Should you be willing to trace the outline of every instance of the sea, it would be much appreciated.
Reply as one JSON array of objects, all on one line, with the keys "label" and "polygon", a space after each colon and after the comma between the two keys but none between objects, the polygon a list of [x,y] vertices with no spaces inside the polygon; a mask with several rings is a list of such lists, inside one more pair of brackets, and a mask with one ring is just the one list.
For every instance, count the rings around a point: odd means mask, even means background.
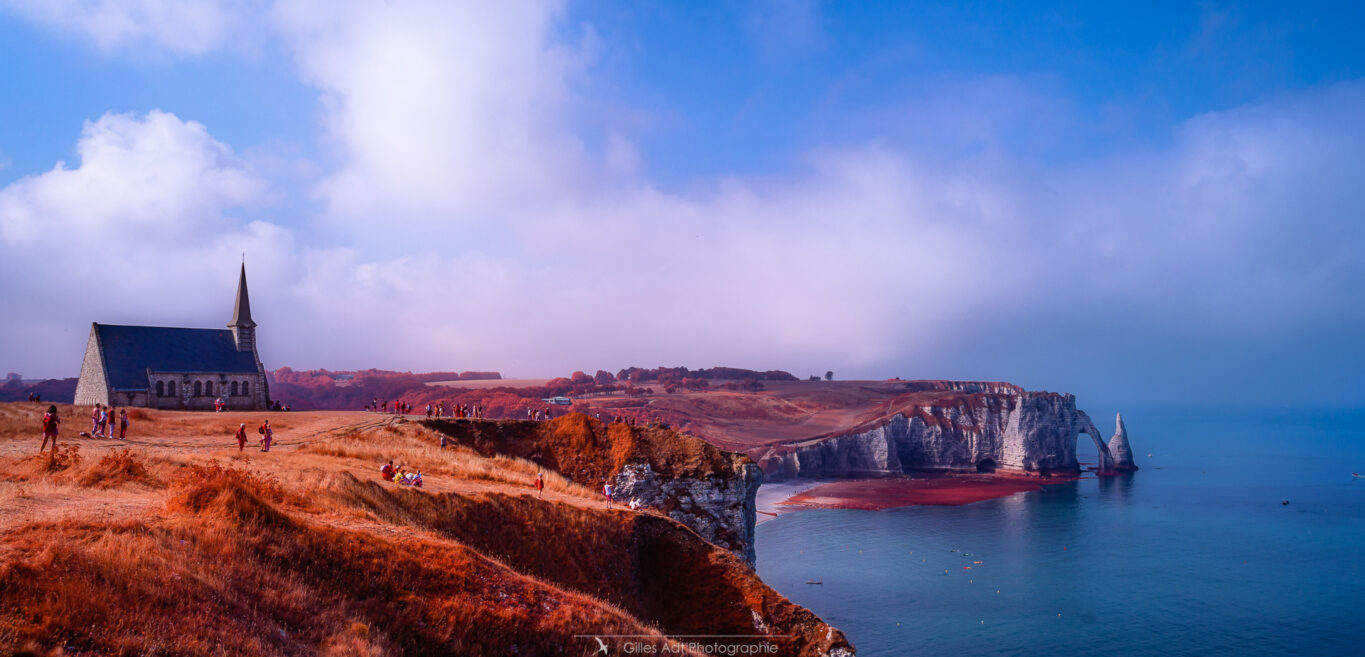
[{"label": "sea", "polygon": [[[862,657],[921,655],[974,656],[1365,655],[1365,480],[1351,473],[1365,474],[1365,409],[1156,407],[1126,410],[1124,417],[1140,472],[1116,477],[1095,477],[959,507],[908,507],[881,511],[809,510],[783,514],[756,527],[757,571],[770,586],[844,631]],[[1078,446],[1081,461],[1095,462],[1095,446],[1083,437]]]}]

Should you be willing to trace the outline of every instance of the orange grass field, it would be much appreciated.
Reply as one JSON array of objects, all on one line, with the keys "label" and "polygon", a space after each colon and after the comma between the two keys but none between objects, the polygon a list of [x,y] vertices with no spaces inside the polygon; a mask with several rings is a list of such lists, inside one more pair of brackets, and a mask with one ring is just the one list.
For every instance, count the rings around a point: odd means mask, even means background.
[{"label": "orange grass field", "polygon": [[[37,455],[42,404],[0,403],[0,655],[590,655],[598,650],[590,635],[639,635],[641,644],[688,653],[688,646],[664,635],[754,635],[761,621],[780,655],[818,655],[848,645],[842,634],[767,587],[742,561],[661,514],[603,509],[593,492],[547,469],[545,499],[537,499],[530,484],[543,466],[511,452],[438,447],[436,432],[418,423],[364,412],[206,413],[135,410],[127,441],[73,436],[89,429],[89,407],[61,406],[62,438],[57,454]],[[679,434],[651,435],[574,415],[543,423],[481,421],[479,432],[546,444],[546,450],[576,467],[640,456],[640,450],[663,450],[651,458],[690,473],[712,468],[715,449]],[[378,466],[389,458],[423,471],[424,489],[405,488],[378,479]],[[266,417],[275,429],[277,442],[269,453],[258,451],[255,428]],[[252,442],[240,453],[231,434],[246,422]],[[572,445],[601,445],[604,454],[572,456]]]}]

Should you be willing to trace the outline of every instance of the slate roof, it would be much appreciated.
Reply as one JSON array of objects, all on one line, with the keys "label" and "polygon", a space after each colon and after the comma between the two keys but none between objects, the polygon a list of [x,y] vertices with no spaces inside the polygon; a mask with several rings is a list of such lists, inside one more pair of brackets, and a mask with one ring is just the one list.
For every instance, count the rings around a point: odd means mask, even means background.
[{"label": "slate roof", "polygon": [[238,352],[232,330],[111,325],[95,323],[94,327],[98,333],[111,388],[146,390],[148,386],[147,370],[172,372],[258,373],[253,352]]}]

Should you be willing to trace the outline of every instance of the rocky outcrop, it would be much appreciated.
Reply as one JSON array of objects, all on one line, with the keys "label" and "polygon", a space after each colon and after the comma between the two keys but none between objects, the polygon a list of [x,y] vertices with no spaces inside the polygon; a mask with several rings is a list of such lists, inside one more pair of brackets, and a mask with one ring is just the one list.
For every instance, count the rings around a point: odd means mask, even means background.
[{"label": "rocky outcrop", "polygon": [[1112,471],[1117,463],[1094,424],[1086,414],[1076,408],[1074,395],[1029,391],[1002,383],[942,382],[942,391],[963,394],[945,394],[938,402],[907,407],[880,420],[842,434],[821,436],[798,442],[772,445],[755,454],[763,471],[772,479],[799,477],[834,477],[896,474],[918,470],[989,472],[998,468],[1032,473],[1079,472],[1075,446],[1081,432],[1090,436],[1099,454],[1098,471]]},{"label": "rocky outcrop", "polygon": [[757,490],[763,480],[763,471],[746,455],[722,450],[698,438],[682,434],[656,423],[640,428],[622,422],[604,423],[577,412],[547,422],[512,420],[424,420],[421,424],[485,456],[504,455],[529,459],[593,490],[601,490],[603,482],[612,482],[615,500],[627,504],[633,499],[645,507],[658,510],[690,528],[712,543],[734,553],[752,566],[755,562],[754,541]]},{"label": "rocky outcrop", "polygon": [[626,504],[635,499],[643,506],[660,510],[670,517],[687,526],[712,543],[730,550],[742,558],[752,567],[755,563],[754,530],[756,522],[756,493],[763,480],[763,471],[747,457],[739,454],[727,453],[733,465],[733,476],[684,477],[662,478],[648,462],[625,464],[614,477],[614,497]]},{"label": "rocky outcrop", "polygon": [[1116,431],[1109,441],[1108,447],[1113,456],[1115,469],[1125,471],[1135,471],[1139,469],[1135,464],[1125,425],[1121,413],[1116,413]]}]

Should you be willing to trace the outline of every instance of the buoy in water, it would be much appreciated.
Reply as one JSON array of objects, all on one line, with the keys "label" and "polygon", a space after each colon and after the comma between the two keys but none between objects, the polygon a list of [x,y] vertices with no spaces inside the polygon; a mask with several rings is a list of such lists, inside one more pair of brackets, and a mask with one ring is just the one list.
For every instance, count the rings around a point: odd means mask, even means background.
[{"label": "buoy in water", "polygon": [[1285,499],[1283,500],[1282,501],[1282,505],[1287,505],[1289,504],[1289,500]]}]

